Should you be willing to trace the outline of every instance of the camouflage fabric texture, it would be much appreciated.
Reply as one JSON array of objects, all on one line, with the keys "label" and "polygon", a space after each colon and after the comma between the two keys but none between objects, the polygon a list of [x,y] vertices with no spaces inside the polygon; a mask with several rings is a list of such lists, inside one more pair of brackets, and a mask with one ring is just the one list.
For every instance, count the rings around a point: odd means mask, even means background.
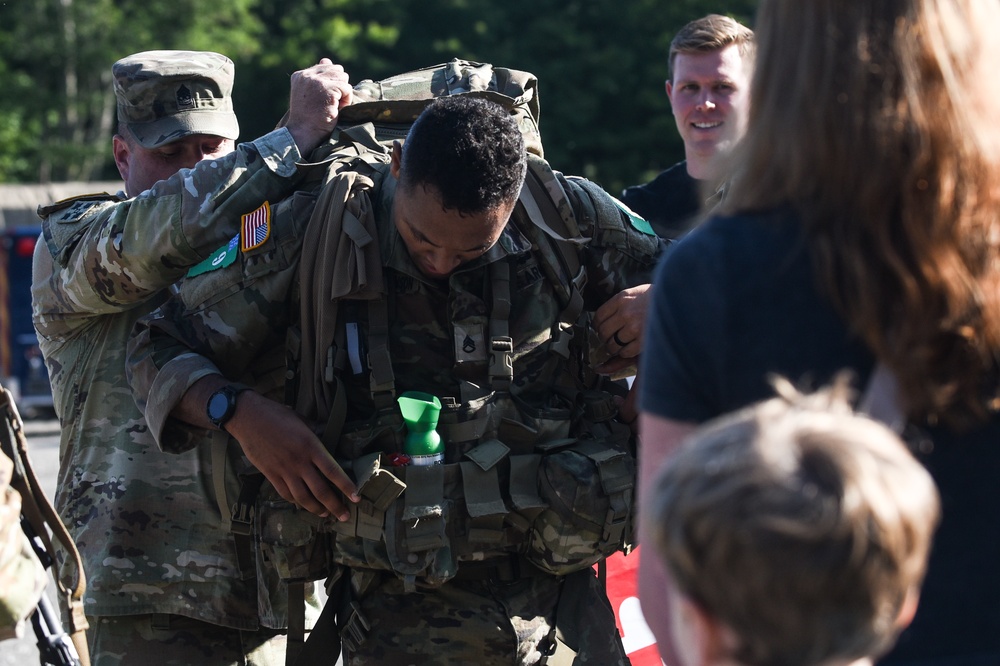
[{"label": "camouflage fabric texture", "polygon": [[34,553],[20,525],[21,498],[18,492],[10,487],[14,463],[4,454],[0,452],[0,641],[23,635],[25,621],[37,605],[47,580],[46,572]]},{"label": "camouflage fabric texture", "polygon": [[131,55],[116,62],[112,69],[119,122],[125,123],[138,143],[145,148],[152,149],[192,134],[208,134],[234,140],[239,136],[239,125],[233,107],[231,95],[234,81],[234,65],[230,59],[218,53],[194,51],[149,51]]},{"label": "camouflage fabric texture", "polygon": [[122,664],[154,664],[158,666],[199,666],[206,663],[221,666],[285,666],[286,636],[273,630],[245,631],[223,627],[178,616],[142,615],[119,617],[101,617],[88,632],[88,641],[92,648],[92,664],[106,666],[118,666]]},{"label": "camouflage fabric texture", "polygon": [[[349,208],[374,214],[388,295],[388,333],[396,391],[418,390],[434,394],[453,404],[465,404],[473,391],[479,399],[490,389],[482,387],[488,359],[491,264],[509,264],[511,305],[508,321],[514,348],[511,398],[542,427],[555,414],[564,422],[572,404],[556,389],[560,373],[551,346],[562,306],[556,285],[545,275],[548,262],[535,249],[522,220],[512,219],[491,251],[457,270],[443,285],[428,281],[414,265],[390,217],[395,182],[382,168],[368,188],[357,188]],[[294,315],[299,234],[316,193],[299,192],[274,207],[275,233],[256,254],[241,256],[239,262],[187,279],[178,294],[153,315],[140,321],[130,354],[131,383],[138,398],[160,414],[151,433],[161,441],[184,441],[176,432],[186,427],[165,417],[189,386],[213,366],[232,379],[246,382],[248,368],[260,376],[270,376],[281,364],[287,325]],[[400,663],[424,663],[405,654],[437,655],[426,663],[461,663],[463,654],[475,655],[470,661],[481,664],[482,654],[503,654],[497,663],[533,663],[517,656],[517,644],[528,655],[548,631],[540,624],[511,629],[525,618],[545,618],[558,596],[558,576],[537,575],[550,585],[515,613],[509,610],[517,594],[503,585],[469,602],[457,580],[433,587],[416,583],[419,596],[400,600],[404,588],[397,577],[383,573],[384,548],[369,561],[370,543],[351,535],[344,538],[341,563],[385,581],[388,589],[360,594],[370,621],[385,629],[371,632],[375,654],[350,663],[395,663],[389,652],[399,655]],[[663,247],[655,236],[644,231],[607,198],[608,206],[595,206],[591,196],[601,196],[560,175],[559,180],[569,198],[559,204],[573,207],[585,240],[579,255],[588,280],[583,295],[586,309],[592,311],[624,288],[648,282]],[[379,411],[372,394],[370,369],[364,368],[342,371],[350,429]],[[611,612],[597,620],[590,636],[608,639],[603,649],[584,643],[594,656],[579,663],[626,663]],[[341,304],[342,321],[356,329],[363,359],[368,325],[366,303]],[[388,648],[400,626],[412,627],[412,646]],[[602,590],[590,587],[580,607],[608,606]],[[480,632],[459,626],[469,615],[479,613],[492,632]],[[518,638],[493,645],[488,637],[499,626]],[[353,545],[358,557],[345,557]]]},{"label": "camouflage fabric texture", "polygon": [[[524,578],[512,582],[484,581],[453,582],[438,588],[421,588],[407,594],[400,579],[384,577],[376,588],[366,593],[360,603],[362,611],[371,623],[369,637],[358,649],[345,652],[345,666],[407,666],[414,664],[433,666],[452,666],[456,664],[475,664],[479,666],[501,666],[538,664],[553,651],[554,632],[562,581],[554,576]],[[577,575],[582,591],[577,623],[585,627],[573,665],[578,666],[622,666],[630,663],[624,651],[615,623],[614,612],[593,572],[585,571]]]},{"label": "camouflage fabric texture", "polygon": [[[32,290],[34,322],[51,380],[55,407],[61,424],[60,461],[55,507],[81,552],[88,581],[85,609],[89,617],[162,613],[181,615],[237,629],[252,630],[261,625],[283,628],[287,622],[282,600],[274,600],[275,611],[259,615],[255,581],[241,579],[232,539],[213,495],[209,433],[200,432],[201,448],[177,457],[160,451],[134,402],[126,380],[125,349],[134,321],[161,303],[169,286],[239,232],[241,215],[254,211],[263,201],[281,199],[297,180],[296,160],[301,158],[289,133],[283,129],[237,147],[233,154],[181,172],[130,201],[108,196],[78,198],[40,209],[44,238],[36,247]],[[59,574],[72,578],[72,570],[62,569]]]}]

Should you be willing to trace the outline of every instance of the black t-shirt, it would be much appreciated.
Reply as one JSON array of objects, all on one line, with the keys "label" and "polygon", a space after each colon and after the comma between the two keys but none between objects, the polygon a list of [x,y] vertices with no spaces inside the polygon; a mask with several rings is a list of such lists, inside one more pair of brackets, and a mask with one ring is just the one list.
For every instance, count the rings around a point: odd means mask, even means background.
[{"label": "black t-shirt", "polygon": [[[818,291],[800,223],[788,210],[766,214],[711,218],[673,246],[660,265],[654,278],[654,303],[648,319],[641,370],[640,399],[642,410],[673,420],[700,422],[774,395],[767,378],[769,373],[781,374],[805,389],[827,384],[841,367],[857,373],[859,390],[867,381],[875,360],[858,338],[850,334],[841,317]],[[948,664],[953,666],[1000,663],[1000,421],[996,419],[962,436],[942,428],[926,431],[931,446],[917,453],[938,484],[942,496],[943,520],[937,533],[916,619],[890,654],[879,664]]]},{"label": "black t-shirt", "polygon": [[688,231],[696,220],[702,205],[701,184],[688,174],[685,160],[660,173],[654,180],[645,184],[628,187],[622,192],[622,200],[630,208],[648,221],[659,237],[669,240],[676,238]]}]

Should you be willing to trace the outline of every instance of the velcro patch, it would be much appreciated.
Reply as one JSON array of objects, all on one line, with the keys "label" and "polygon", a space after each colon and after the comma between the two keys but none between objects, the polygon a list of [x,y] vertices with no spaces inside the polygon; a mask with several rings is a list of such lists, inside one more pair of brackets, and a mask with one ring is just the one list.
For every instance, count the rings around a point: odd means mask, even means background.
[{"label": "velcro patch", "polygon": [[269,238],[271,227],[271,210],[268,202],[264,202],[258,209],[241,217],[241,251],[245,253],[262,245]]},{"label": "velcro patch", "polygon": [[655,232],[649,223],[642,217],[633,211],[625,204],[613,196],[611,198],[618,207],[626,213],[629,218],[630,224],[635,230],[650,236],[655,236]]},{"label": "velcro patch", "polygon": [[214,252],[205,260],[191,268],[187,273],[187,277],[192,277],[231,265],[235,261],[237,254],[236,249],[239,242],[240,236],[236,235],[227,244]]}]

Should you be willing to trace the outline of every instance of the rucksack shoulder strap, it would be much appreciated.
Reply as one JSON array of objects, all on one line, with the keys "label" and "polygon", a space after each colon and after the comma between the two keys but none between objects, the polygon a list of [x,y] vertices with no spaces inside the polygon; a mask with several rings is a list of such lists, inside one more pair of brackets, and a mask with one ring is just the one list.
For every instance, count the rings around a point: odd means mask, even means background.
[{"label": "rucksack shoulder strap", "polygon": [[573,324],[582,312],[584,303],[582,293],[586,280],[586,274],[582,269],[579,257],[579,249],[589,241],[581,237],[575,214],[567,195],[551,167],[543,159],[528,154],[528,172],[519,197],[519,201],[531,223],[532,229],[527,230],[545,258],[545,270],[561,298],[563,310],[559,320]]}]

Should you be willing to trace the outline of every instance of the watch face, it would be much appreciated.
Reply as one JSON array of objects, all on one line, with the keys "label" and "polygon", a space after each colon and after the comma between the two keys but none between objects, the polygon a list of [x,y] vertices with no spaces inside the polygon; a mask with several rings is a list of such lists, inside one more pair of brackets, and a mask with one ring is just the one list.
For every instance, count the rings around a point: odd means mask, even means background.
[{"label": "watch face", "polygon": [[230,407],[230,400],[229,396],[221,392],[217,392],[211,396],[207,408],[209,418],[216,424],[227,417]]}]

